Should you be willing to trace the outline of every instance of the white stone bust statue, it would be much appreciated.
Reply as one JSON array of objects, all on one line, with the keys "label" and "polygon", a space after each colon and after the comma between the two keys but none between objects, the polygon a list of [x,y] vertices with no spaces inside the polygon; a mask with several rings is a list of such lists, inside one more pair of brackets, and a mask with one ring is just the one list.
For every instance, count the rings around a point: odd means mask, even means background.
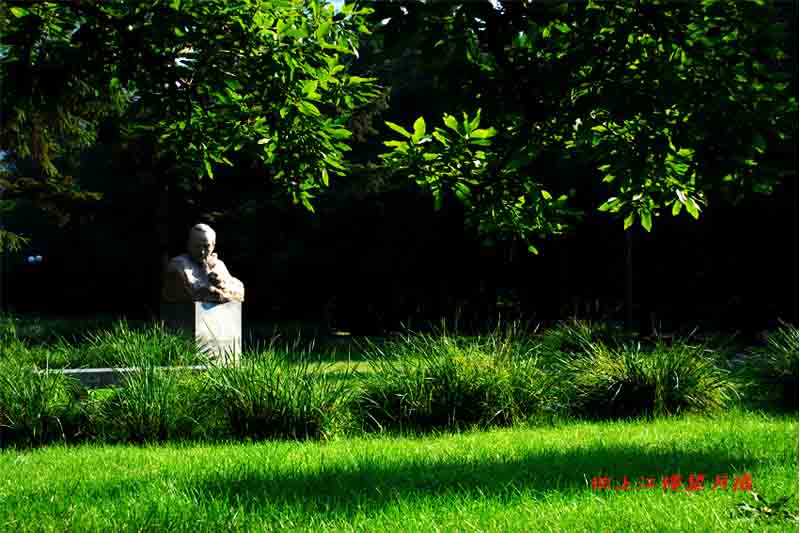
[{"label": "white stone bust statue", "polygon": [[206,224],[198,224],[190,229],[187,247],[189,252],[173,258],[169,263],[165,273],[162,299],[168,303],[200,301],[222,303],[230,301],[244,301],[244,287],[241,281],[231,275],[222,261],[213,253],[216,242],[216,232]]}]

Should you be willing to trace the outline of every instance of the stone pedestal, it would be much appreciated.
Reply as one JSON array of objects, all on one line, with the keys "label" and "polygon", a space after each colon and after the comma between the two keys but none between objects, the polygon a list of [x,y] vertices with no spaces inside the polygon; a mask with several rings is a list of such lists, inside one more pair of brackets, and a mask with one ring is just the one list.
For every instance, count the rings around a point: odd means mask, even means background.
[{"label": "stone pedestal", "polygon": [[205,353],[213,356],[222,364],[237,364],[241,353],[242,323],[242,302],[231,301],[224,303],[201,302],[181,303],[161,303],[161,319],[168,328],[181,331],[196,339],[203,348]]}]

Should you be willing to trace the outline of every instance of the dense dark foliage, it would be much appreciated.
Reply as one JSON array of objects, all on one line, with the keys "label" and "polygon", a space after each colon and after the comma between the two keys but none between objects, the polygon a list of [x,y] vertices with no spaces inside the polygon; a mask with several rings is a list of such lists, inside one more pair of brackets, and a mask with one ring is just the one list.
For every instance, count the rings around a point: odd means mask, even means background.
[{"label": "dense dark foliage", "polygon": [[[374,2],[362,18],[276,8],[275,15],[299,26],[305,16],[339,25],[315,42],[291,40],[301,58],[277,47],[256,66],[286,74],[299,59],[316,66],[339,54],[342,79],[376,77],[361,89],[314,96],[312,78],[326,73],[306,71],[307,80],[273,84],[266,80],[223,92],[224,74],[203,65],[203,90],[174,89],[164,98],[161,75],[180,82],[184,74],[179,67],[150,71],[146,59],[181,52],[178,45],[206,43],[202,32],[237,23],[227,2],[160,4],[126,9],[87,2],[48,6],[59,29],[81,19],[83,32],[56,32],[48,54],[20,54],[33,50],[41,12],[13,2],[3,15],[13,29],[2,43],[15,51],[4,57],[3,68],[24,73],[26,82],[4,93],[10,126],[49,125],[50,129],[15,138],[7,127],[2,145],[15,165],[3,167],[7,199],[0,200],[1,226],[32,238],[24,248],[4,255],[0,269],[0,306],[22,312],[76,316],[104,312],[142,319],[156,315],[162,259],[182,252],[188,227],[207,221],[219,232],[218,253],[247,286],[245,321],[305,321],[321,328],[372,334],[456,318],[465,330],[481,330],[501,316],[553,321],[569,317],[621,320],[625,289],[625,239],[620,222],[595,211],[610,193],[596,172],[603,147],[567,156],[562,130],[545,134],[537,125],[572,114],[593,109],[612,112],[609,121],[624,125],[634,111],[653,121],[668,103],[694,115],[680,137],[696,149],[708,203],[698,221],[685,216],[656,221],[649,233],[633,232],[633,310],[639,331],[686,329],[696,325],[751,334],[776,326],[778,317],[796,324],[798,287],[796,117],[782,112],[792,103],[778,95],[796,93],[796,2],[711,2],[599,9],[578,3],[504,2],[500,11],[487,2],[402,2]],[[485,239],[470,222],[470,211],[446,190],[438,212],[423,186],[377,165],[388,120],[407,125],[423,115],[431,125],[444,114],[479,108],[484,122],[498,127],[499,164],[517,165],[511,156],[528,127],[532,143],[544,139],[549,148],[518,165],[553,192],[575,190],[569,205],[584,215],[563,235],[536,243],[541,254],[531,257],[523,240]],[[345,175],[324,186],[320,172],[308,168],[304,179],[315,186],[314,214],[290,200],[295,182],[277,172],[298,167],[313,151],[304,141],[307,130],[292,128],[278,152],[264,157],[260,142],[292,121],[313,119],[329,138],[352,131]],[[648,68],[664,68],[663,74],[612,74],[652,44],[643,36],[648,32],[686,50],[689,62],[661,53]],[[247,77],[251,64],[228,59],[226,50],[240,40],[259,41],[258,27],[279,31],[262,20],[225,35],[219,47],[200,47],[209,64],[224,65]],[[595,92],[569,104],[563,88],[588,66],[601,73]],[[324,117],[280,113],[293,98],[318,102]],[[265,115],[267,123],[242,133],[243,149],[231,149],[228,134],[250,118]],[[76,93],[47,89],[54,72],[62,72],[82,88]],[[198,131],[174,129],[183,113],[180,103],[192,108]],[[288,91],[265,112],[256,88]],[[759,170],[718,181],[743,161],[757,161]],[[693,37],[708,10],[722,29]],[[709,68],[727,56],[754,59],[729,70]],[[201,158],[188,144],[194,134],[211,143]],[[90,37],[111,43],[111,52],[80,45]],[[34,186],[18,177],[52,175],[56,167],[64,172]],[[35,97],[49,104],[40,113],[24,114]],[[122,87],[143,93],[144,100],[124,102]],[[108,72],[104,54],[116,51],[123,59]],[[164,139],[144,130],[154,115]],[[78,191],[102,191],[102,200],[90,201]],[[226,106],[245,97],[242,115]],[[213,161],[214,181],[199,179]],[[120,21],[133,25],[137,41],[126,34]],[[26,263],[30,254],[44,256],[41,264]],[[91,122],[85,131],[77,127],[79,119]],[[547,44],[540,55],[532,40]],[[330,49],[348,40],[347,51]],[[731,88],[731,100],[717,98]],[[203,119],[204,109],[220,116]],[[739,197],[735,206],[722,199]]]}]

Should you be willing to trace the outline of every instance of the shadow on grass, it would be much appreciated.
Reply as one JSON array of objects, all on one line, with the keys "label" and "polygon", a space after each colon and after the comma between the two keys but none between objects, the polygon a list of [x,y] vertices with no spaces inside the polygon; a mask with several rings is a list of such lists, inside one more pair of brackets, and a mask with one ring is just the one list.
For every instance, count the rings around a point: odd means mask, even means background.
[{"label": "shadow on grass", "polygon": [[[644,491],[636,487],[641,478],[655,478],[655,487],[643,490],[662,492],[662,477],[674,474],[705,474],[705,491],[709,491],[716,475],[730,475],[730,492],[735,472],[749,472],[760,464],[751,454],[731,453],[721,450],[708,450],[673,453],[634,446],[608,446],[603,448],[540,452],[514,456],[464,460],[449,458],[433,459],[421,453],[408,459],[374,459],[362,456],[350,464],[322,462],[313,472],[283,467],[275,471],[258,471],[259,465],[244,464],[225,472],[199,472],[178,476],[177,489],[199,505],[225,500],[250,513],[269,508],[283,512],[318,513],[329,520],[346,519],[362,513],[376,513],[400,500],[412,503],[423,498],[459,495],[468,497],[512,499],[522,492],[534,495],[557,491],[563,493],[592,493],[592,477],[604,475],[613,477],[612,487],[627,476],[633,492]],[[155,476],[142,479],[86,484],[77,489],[98,503],[108,500],[124,499],[147,490],[147,485],[159,482]],[[758,490],[758,477],[753,477],[753,489]]]}]

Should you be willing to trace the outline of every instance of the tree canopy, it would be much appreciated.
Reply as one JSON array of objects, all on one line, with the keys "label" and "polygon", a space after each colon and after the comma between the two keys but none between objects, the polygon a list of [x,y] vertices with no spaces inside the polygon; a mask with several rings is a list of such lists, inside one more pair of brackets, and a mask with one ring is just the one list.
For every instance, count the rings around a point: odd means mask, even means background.
[{"label": "tree canopy", "polygon": [[[344,175],[350,114],[379,94],[373,80],[347,73],[357,49],[358,36],[369,32],[361,18],[370,11],[346,6],[338,13],[319,1],[179,0],[145,3],[76,2],[7,3],[3,13],[2,74],[5,84],[0,144],[9,164],[31,161],[31,175],[7,175],[0,184],[6,191],[6,203],[16,195],[38,192],[83,194],[68,173],[68,154],[95,144],[101,126],[112,122],[125,142],[144,154],[142,166],[157,175],[156,180],[169,181],[189,190],[204,178],[213,178],[217,165],[234,165],[234,158],[259,161],[268,180],[281,184],[293,201],[310,208],[314,191],[329,184],[330,175]],[[7,232],[0,242],[14,244]]]},{"label": "tree canopy", "polygon": [[[387,17],[395,28],[378,31],[395,36],[401,26],[426,56],[466,58],[465,75],[438,79],[448,86],[452,107],[442,118],[444,128],[427,129],[424,116],[406,128],[387,122],[402,138],[385,142],[392,149],[383,156],[389,167],[409,175],[433,194],[438,206],[445,191],[451,192],[466,205],[479,231],[521,237],[536,251],[534,243],[547,235],[564,232],[583,210],[569,209],[568,197],[577,190],[585,193],[601,181],[608,192],[594,208],[620,216],[627,230],[636,220],[649,232],[656,217],[685,212],[696,219],[711,196],[726,195],[735,201],[750,193],[767,193],[791,170],[771,164],[777,145],[796,143],[797,101],[796,56],[789,26],[791,6],[770,3],[706,0],[702,2],[585,2],[501,2],[497,9],[487,3],[427,4],[419,2],[392,3],[372,16]],[[553,158],[576,163],[568,172],[545,176]],[[438,31],[413,32],[414,26]]]},{"label": "tree canopy", "polygon": [[[303,304],[317,297],[320,309],[334,300],[371,320],[376,297],[405,317],[426,306],[432,315],[468,300],[491,315],[496,290],[552,314],[574,308],[571,299],[602,299],[616,309],[620,287],[605,280],[635,277],[623,250],[640,249],[637,277],[657,269],[664,280],[691,278],[707,286],[715,266],[686,235],[711,235],[721,213],[765,213],[752,224],[772,224],[797,206],[772,191],[791,191],[796,182],[797,106],[796,2],[705,0],[694,2],[449,1],[395,0],[328,4],[314,0],[160,0],[133,2],[11,0],[0,5],[0,76],[0,249],[17,248],[58,258],[51,263],[79,278],[103,261],[101,252],[130,259],[107,269],[107,284],[122,276],[155,303],[163,263],[181,244],[189,220],[221,225],[226,258],[252,269],[252,278],[266,280],[253,257],[271,256],[273,278],[253,290],[265,307],[283,282],[287,302],[303,286]],[[12,277],[31,271],[16,252],[2,256]],[[735,246],[717,238],[722,255]],[[104,244],[123,233],[130,242]],[[560,282],[543,288],[542,277]],[[659,280],[659,299],[669,291]],[[70,248],[80,241],[81,259]]]}]

